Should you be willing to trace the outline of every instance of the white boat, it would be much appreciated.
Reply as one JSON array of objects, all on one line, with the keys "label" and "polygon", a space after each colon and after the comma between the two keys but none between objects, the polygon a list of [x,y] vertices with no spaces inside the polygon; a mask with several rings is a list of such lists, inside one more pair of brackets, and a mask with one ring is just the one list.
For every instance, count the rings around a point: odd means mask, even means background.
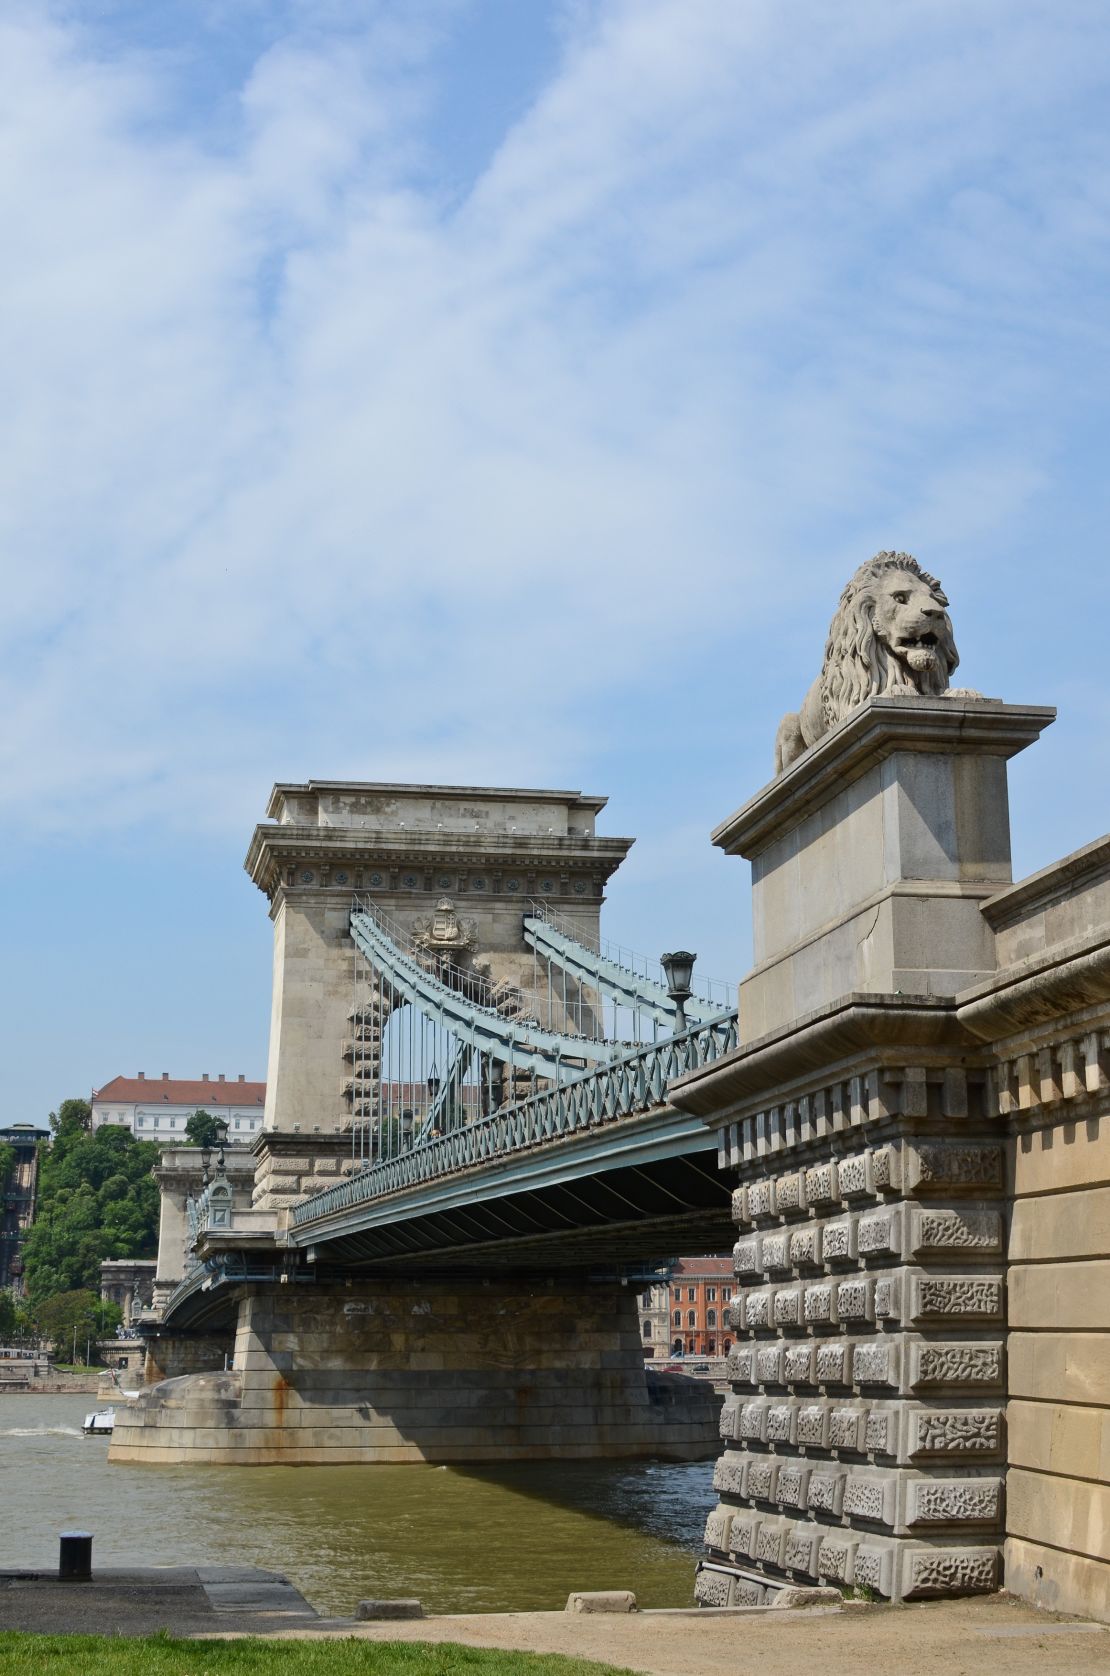
[{"label": "white boat", "polygon": [[101,1410],[93,1411],[86,1415],[83,1426],[84,1435],[110,1435],[114,1428],[115,1411],[113,1407]]}]

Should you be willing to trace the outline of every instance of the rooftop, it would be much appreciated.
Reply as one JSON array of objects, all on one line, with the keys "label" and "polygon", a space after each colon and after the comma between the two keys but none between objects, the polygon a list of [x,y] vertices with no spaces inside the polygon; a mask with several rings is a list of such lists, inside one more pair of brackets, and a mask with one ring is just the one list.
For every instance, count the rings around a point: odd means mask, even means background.
[{"label": "rooftop", "polygon": [[253,1105],[263,1106],[265,1100],[266,1082],[247,1081],[242,1074],[229,1081],[221,1073],[215,1081],[205,1074],[199,1079],[176,1079],[163,1072],[160,1077],[147,1078],[141,1071],[134,1077],[118,1076],[92,1092],[92,1101],[95,1106],[114,1102],[147,1104],[164,1103],[206,1109],[210,1107]]}]

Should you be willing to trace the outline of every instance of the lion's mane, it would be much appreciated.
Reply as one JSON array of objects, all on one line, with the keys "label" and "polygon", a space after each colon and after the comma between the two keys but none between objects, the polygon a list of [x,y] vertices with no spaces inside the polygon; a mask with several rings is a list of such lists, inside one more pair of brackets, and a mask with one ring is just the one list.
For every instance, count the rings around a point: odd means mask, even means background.
[{"label": "lion's mane", "polygon": [[946,608],[949,602],[939,582],[924,570],[910,554],[884,550],[860,566],[845,587],[829,630],[821,676],[821,697],[826,725],[831,728],[870,696],[898,692],[914,692],[931,697],[944,692],[959,661],[947,608],[937,633],[938,666],[918,673],[901,664],[874,630],[875,583],[884,573],[895,570],[912,572],[927,586],[939,606]]}]

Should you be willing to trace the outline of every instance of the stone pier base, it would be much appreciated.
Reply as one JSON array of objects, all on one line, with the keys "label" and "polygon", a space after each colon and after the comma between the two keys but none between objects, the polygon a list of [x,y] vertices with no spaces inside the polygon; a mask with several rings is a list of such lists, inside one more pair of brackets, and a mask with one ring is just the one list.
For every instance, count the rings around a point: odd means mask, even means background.
[{"label": "stone pier base", "polygon": [[655,1457],[676,1460],[710,1458],[718,1447],[719,1402],[711,1389],[691,1379],[645,1372],[634,1292],[617,1284],[497,1282],[423,1283],[378,1280],[316,1285],[297,1284],[244,1288],[239,1301],[233,1367],[164,1380],[118,1411],[109,1458],[120,1461],[256,1464],[331,1464]]}]

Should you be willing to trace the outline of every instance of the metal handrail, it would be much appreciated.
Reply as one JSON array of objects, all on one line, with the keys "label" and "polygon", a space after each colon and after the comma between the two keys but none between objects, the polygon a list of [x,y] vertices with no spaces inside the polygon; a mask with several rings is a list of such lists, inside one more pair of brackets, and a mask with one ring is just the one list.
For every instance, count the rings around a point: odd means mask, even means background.
[{"label": "metal handrail", "polygon": [[626,1054],[603,1066],[497,1110],[448,1135],[441,1136],[380,1163],[291,1208],[291,1225],[298,1228],[367,1201],[578,1133],[607,1122],[666,1105],[667,1084],[685,1073],[713,1063],[738,1045],[738,1014],[730,1011],[675,1036]]}]

